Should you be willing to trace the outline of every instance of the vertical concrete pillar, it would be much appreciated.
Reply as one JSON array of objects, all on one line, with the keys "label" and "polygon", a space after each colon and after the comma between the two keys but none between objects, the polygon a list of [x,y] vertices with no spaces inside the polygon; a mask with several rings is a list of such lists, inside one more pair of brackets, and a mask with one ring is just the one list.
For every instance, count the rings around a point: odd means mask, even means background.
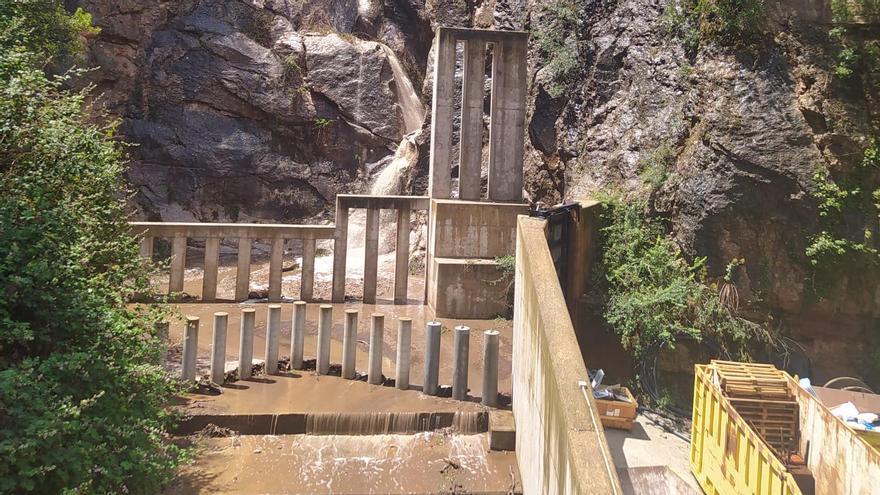
[{"label": "vertical concrete pillar", "polygon": [[335,228],[333,257],[334,255],[333,270],[332,295],[332,301],[336,303],[343,303],[345,299],[346,267],[347,247],[347,238],[349,213],[347,208],[343,208],[337,198],[336,224]]},{"label": "vertical concrete pillar", "polygon": [[525,127],[526,55],[526,38],[495,42],[492,66],[493,77],[492,84],[489,147],[489,165],[488,196],[491,201],[522,201],[523,151]]},{"label": "vertical concrete pillar", "polygon": [[172,241],[172,256],[170,268],[169,289],[169,293],[175,293],[182,292],[184,287],[184,278],[186,259],[187,237],[174,237]]},{"label": "vertical concrete pillar", "polygon": [[253,338],[255,323],[255,316],[256,310],[253,308],[244,308],[241,313],[240,334],[239,365],[239,378],[244,379],[251,378],[252,374],[253,360]]},{"label": "vertical concrete pillar", "polygon": [[467,40],[465,43],[463,71],[459,174],[459,198],[463,200],[479,200],[481,195],[481,178],[484,92],[485,72],[485,42],[478,40]]},{"label": "vertical concrete pillar", "polygon": [[431,137],[430,154],[429,194],[431,198],[447,199],[451,196],[451,158],[455,85],[454,76],[455,70],[456,42],[451,32],[443,27],[439,27],[435,36],[433,49],[435,56],[434,64]]},{"label": "vertical concrete pillar", "polygon": [[382,383],[382,365],[384,332],[384,314],[373,313],[371,319],[369,357],[368,378],[368,383],[377,385]]},{"label": "vertical concrete pillar", "polygon": [[268,296],[270,302],[278,302],[282,300],[282,269],[284,242],[284,238],[274,238],[272,242],[269,271],[269,283]]},{"label": "vertical concrete pillar", "polygon": [[267,374],[276,374],[278,370],[279,350],[281,326],[281,305],[277,304],[269,304],[268,309],[265,351],[265,368]]},{"label": "vertical concrete pillar", "polygon": [[358,317],[358,311],[353,309],[349,309],[345,311],[344,331],[343,337],[342,366],[341,376],[346,379],[354,379],[356,371],[356,353]]},{"label": "vertical concrete pillar", "polygon": [[226,354],[228,313],[224,312],[215,312],[213,320],[213,333],[211,353],[211,381],[221,386],[225,380],[225,370]]},{"label": "vertical concrete pillar", "polygon": [[140,242],[140,254],[142,258],[149,262],[152,261],[153,255],[154,238],[150,236],[145,235]]},{"label": "vertical concrete pillar", "polygon": [[169,344],[169,321],[160,321],[155,323],[154,328],[156,337],[159,342],[161,351],[159,357],[161,361],[157,364],[163,365],[166,363]]},{"label": "vertical concrete pillar", "polygon": [[290,363],[292,369],[302,369],[303,365],[304,345],[307,305],[305,301],[295,301],[293,307],[291,334]]},{"label": "vertical concrete pillar", "polygon": [[466,326],[456,326],[454,330],[453,380],[452,389],[452,398],[459,400],[463,400],[467,397],[468,388],[469,342],[470,328]]},{"label": "vertical concrete pillar", "polygon": [[235,301],[243,301],[248,299],[249,293],[250,272],[251,252],[251,244],[252,242],[250,238],[241,238],[239,239],[235,296]]},{"label": "vertical concrete pillar", "polygon": [[304,301],[309,301],[313,300],[316,241],[313,239],[303,239],[302,270],[300,294],[300,299]]},{"label": "vertical concrete pillar", "polygon": [[406,304],[408,297],[408,286],[410,246],[409,242],[410,236],[410,225],[411,211],[405,207],[397,211],[397,231],[395,276],[394,295],[394,304]]},{"label": "vertical concrete pillar", "polygon": [[499,357],[500,339],[498,330],[486,330],[484,334],[483,361],[482,390],[482,405],[493,407],[497,406],[498,390],[498,377]]},{"label": "vertical concrete pillar", "polygon": [[318,374],[325,375],[329,373],[330,359],[330,350],[332,327],[332,305],[321,305],[320,310],[318,332],[316,355],[316,370]]},{"label": "vertical concrete pillar", "polygon": [[424,372],[423,394],[436,396],[438,394],[439,380],[439,368],[441,337],[442,325],[438,322],[429,322],[426,326]]},{"label": "vertical concrete pillar", "polygon": [[187,316],[182,348],[182,379],[185,381],[193,381],[196,377],[196,370],[198,343],[199,318],[194,316]]},{"label": "vertical concrete pillar", "polygon": [[368,209],[366,213],[365,238],[365,248],[363,290],[363,302],[366,304],[375,304],[376,300],[377,282],[378,260],[379,217],[380,210],[376,209]]},{"label": "vertical concrete pillar", "polygon": [[403,390],[408,390],[410,381],[411,355],[411,340],[412,322],[411,318],[403,317],[398,320],[397,348],[397,352],[395,382],[396,388]]},{"label": "vertical concrete pillar", "polygon": [[220,238],[214,237],[206,238],[205,248],[204,269],[202,299],[203,302],[214,302],[216,298],[218,271],[220,244]]}]

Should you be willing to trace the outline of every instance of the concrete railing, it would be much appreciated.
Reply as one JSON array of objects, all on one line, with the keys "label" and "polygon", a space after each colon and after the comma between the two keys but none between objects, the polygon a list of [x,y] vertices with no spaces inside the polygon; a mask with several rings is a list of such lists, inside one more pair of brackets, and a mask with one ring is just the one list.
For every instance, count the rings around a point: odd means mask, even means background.
[{"label": "concrete railing", "polygon": [[[406,304],[409,269],[409,240],[411,216],[412,210],[428,210],[430,201],[427,197],[397,196],[340,195],[337,197],[336,214],[336,228],[334,247],[334,253],[345,253],[347,248],[349,213],[352,209],[366,209],[364,274],[363,285],[363,303],[374,304],[376,299],[378,265],[379,217],[382,210],[397,210],[397,226],[394,300],[395,304]],[[346,256],[334,256],[332,302],[345,302],[346,265]]]},{"label": "concrete railing", "polygon": [[519,216],[517,235],[512,377],[513,385],[513,411],[517,430],[516,449],[524,493],[537,494],[601,493],[606,494],[622,494],[617,475],[593,398],[587,372],[547,242],[545,220]]},{"label": "concrete railing", "polygon": [[312,299],[314,279],[315,241],[321,239],[334,239],[335,226],[266,224],[193,223],[148,222],[133,222],[132,227],[135,234],[141,236],[141,256],[152,259],[155,238],[170,238],[172,242],[169,286],[169,293],[183,292],[187,241],[191,238],[205,238],[205,250],[202,301],[207,302],[216,301],[216,296],[220,241],[224,238],[238,239],[237,267],[235,300],[240,301],[248,298],[250,277],[252,243],[256,239],[271,241],[269,280],[269,301],[281,301],[281,283],[284,242],[289,239],[299,239],[303,241],[303,256],[301,286],[301,299],[308,300]]},{"label": "concrete railing", "polygon": [[202,302],[214,302],[216,298],[220,245],[222,239],[238,239],[236,287],[234,297],[236,301],[247,300],[249,292],[252,242],[256,239],[271,241],[268,297],[271,302],[282,301],[282,266],[284,245],[287,240],[302,240],[303,254],[300,300],[310,301],[314,299],[314,277],[316,240],[334,240],[334,250],[332,298],[334,302],[344,302],[349,214],[350,209],[366,209],[364,277],[364,303],[376,303],[378,261],[379,217],[381,210],[397,210],[397,232],[394,300],[395,304],[406,304],[409,272],[409,236],[412,210],[428,210],[429,198],[410,196],[382,196],[338,195],[335,225],[242,224],[220,223],[131,222],[133,234],[141,237],[141,255],[152,260],[155,238],[169,238],[172,245],[168,293],[183,292],[187,241],[192,238],[205,239],[205,251]]}]

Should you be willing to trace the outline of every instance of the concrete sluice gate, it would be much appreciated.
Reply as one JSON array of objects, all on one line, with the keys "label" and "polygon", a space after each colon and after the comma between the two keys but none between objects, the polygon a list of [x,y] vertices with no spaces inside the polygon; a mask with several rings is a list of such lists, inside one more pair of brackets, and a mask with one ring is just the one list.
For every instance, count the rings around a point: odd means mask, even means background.
[{"label": "concrete sluice gate", "polygon": [[[143,238],[141,254],[152,259],[155,238],[172,239],[168,293],[176,296],[186,288],[187,239],[206,239],[200,304],[180,305],[190,317],[180,330],[161,329],[183,344],[168,355],[184,380],[213,381],[212,391],[188,394],[180,407],[188,417],[177,433],[200,439],[203,454],[182,471],[168,493],[622,493],[598,416],[574,325],[595,248],[596,209],[592,203],[572,204],[555,220],[530,218],[522,193],[527,33],[463,29],[439,27],[435,37],[432,119],[428,197],[338,195],[334,225],[306,225],[133,223],[132,229]],[[258,238],[271,244],[265,294],[269,307],[237,305],[252,297],[252,245]],[[231,301],[216,305],[220,278],[219,252],[222,239],[238,239],[234,276]],[[297,303],[289,305],[283,277],[284,245],[292,239],[302,246]],[[410,273],[412,210],[427,211],[424,272]],[[456,60],[460,52],[463,63],[460,152],[457,181],[453,176],[452,158]],[[383,209],[396,213],[393,268],[380,270],[380,221]],[[483,165],[482,134],[486,62],[490,45],[492,75],[487,164]],[[349,262],[350,241],[363,240],[363,264]],[[380,274],[393,273],[390,301],[383,300]],[[200,321],[213,320],[211,339],[200,336]],[[511,288],[514,322],[492,318],[509,310]],[[362,237],[349,221],[365,212]],[[515,254],[515,277],[502,260]],[[364,303],[351,303],[358,285]],[[487,171],[487,189],[481,188],[484,167]],[[332,277],[321,271],[332,266]]]}]

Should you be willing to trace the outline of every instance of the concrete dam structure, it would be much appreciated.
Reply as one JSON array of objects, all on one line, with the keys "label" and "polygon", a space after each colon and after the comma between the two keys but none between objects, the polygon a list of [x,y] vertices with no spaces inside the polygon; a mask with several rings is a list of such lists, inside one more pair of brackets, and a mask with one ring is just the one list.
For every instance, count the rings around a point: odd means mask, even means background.
[{"label": "concrete dam structure", "polygon": [[[428,196],[338,195],[333,225],[232,224],[135,222],[131,228],[143,238],[141,255],[153,259],[156,238],[171,240],[168,294],[202,292],[199,302],[178,298],[178,309],[188,316],[183,325],[164,326],[173,344],[167,360],[184,380],[203,384],[179,406],[186,416],[177,433],[206,435],[207,452],[183,473],[167,493],[225,492],[230,493],[624,493],[600,422],[576,330],[578,300],[585,294],[595,247],[596,203],[571,204],[562,222],[532,217],[522,195],[527,33],[439,27],[436,32]],[[252,250],[257,239],[269,245],[265,292],[255,295]],[[392,284],[386,291],[381,282],[387,272],[380,256],[384,218],[393,218]],[[413,224],[420,215],[426,219],[425,262],[417,271],[410,266]],[[452,168],[457,57],[462,65],[458,170]],[[188,268],[188,240],[205,240],[200,273]],[[295,282],[285,275],[285,247],[295,241],[302,255],[294,264]],[[352,240],[363,237],[362,273],[350,273]],[[364,212],[363,236],[353,236],[352,212]],[[220,252],[223,245],[236,246],[234,261],[224,266]],[[491,64],[490,109],[484,113],[487,62]],[[483,160],[483,121],[488,116],[488,161]],[[506,274],[500,259],[515,256],[515,270]],[[511,284],[513,321],[498,316],[508,312]]]}]

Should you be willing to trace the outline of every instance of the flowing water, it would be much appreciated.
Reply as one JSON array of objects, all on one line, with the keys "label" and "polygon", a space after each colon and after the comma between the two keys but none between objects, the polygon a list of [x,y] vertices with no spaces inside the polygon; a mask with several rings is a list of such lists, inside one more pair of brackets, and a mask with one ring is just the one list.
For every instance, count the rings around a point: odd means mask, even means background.
[{"label": "flowing water", "polygon": [[394,434],[411,434],[449,428],[454,432],[465,435],[482,433],[488,430],[488,418],[485,412],[430,413],[424,412],[369,412],[367,413],[311,413],[306,416],[305,434],[314,435],[371,435]]},{"label": "flowing water", "polygon": [[412,132],[421,128],[425,114],[425,109],[404,69],[395,53],[386,45],[380,43],[379,45],[385,53],[391,67],[395,84],[398,100],[404,119],[406,133]]}]

